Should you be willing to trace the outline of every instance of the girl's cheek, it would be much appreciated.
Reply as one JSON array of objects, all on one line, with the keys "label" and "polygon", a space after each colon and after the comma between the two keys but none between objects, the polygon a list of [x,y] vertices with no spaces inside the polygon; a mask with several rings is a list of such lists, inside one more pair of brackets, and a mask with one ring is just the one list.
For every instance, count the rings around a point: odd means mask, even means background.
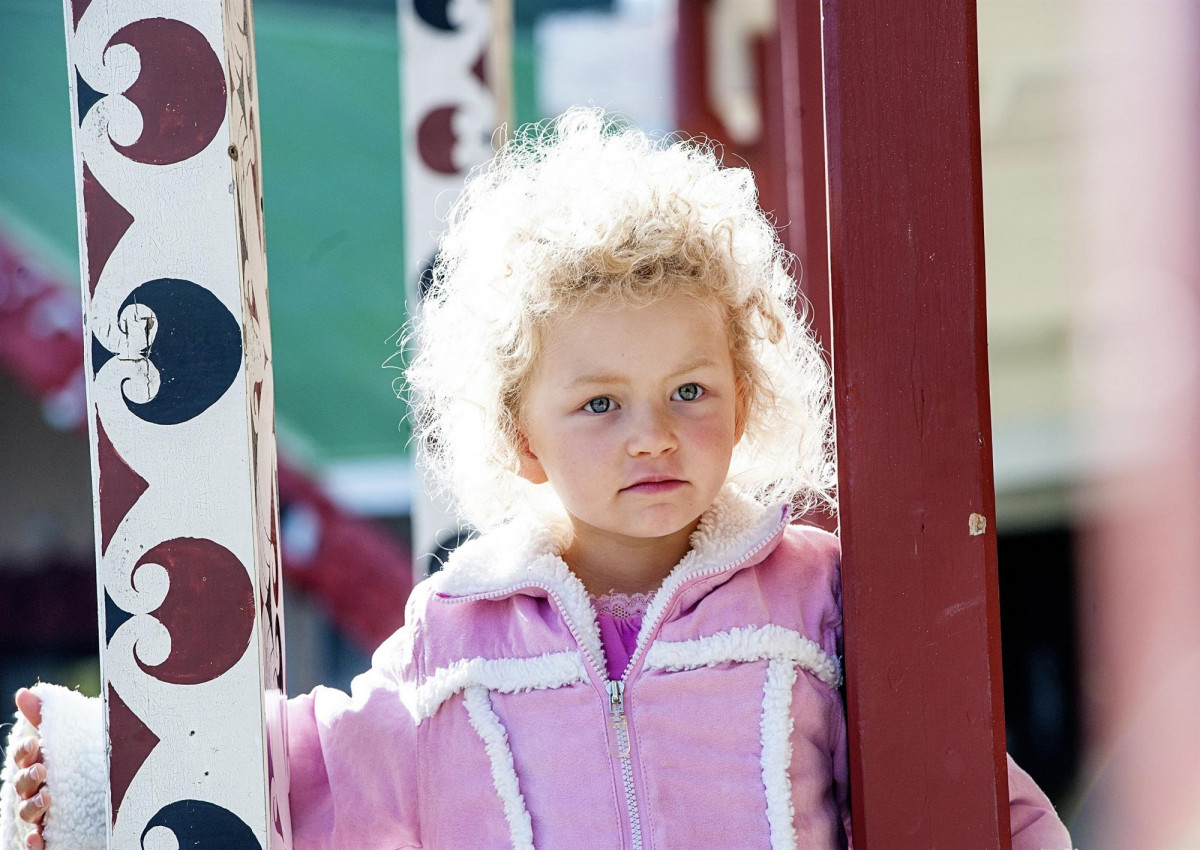
[{"label": "girl's cheek", "polygon": [[732,440],[735,433],[735,422],[733,417],[714,412],[712,415],[707,415],[692,422],[689,429],[694,439],[708,443],[715,443]]}]

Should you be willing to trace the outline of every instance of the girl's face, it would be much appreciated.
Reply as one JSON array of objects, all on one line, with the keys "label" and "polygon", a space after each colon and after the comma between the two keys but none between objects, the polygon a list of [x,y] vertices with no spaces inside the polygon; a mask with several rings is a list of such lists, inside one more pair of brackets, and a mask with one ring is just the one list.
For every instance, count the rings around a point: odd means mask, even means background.
[{"label": "girl's face", "polygon": [[724,484],[734,446],[740,437],[741,406],[727,331],[718,308],[685,295],[675,295],[644,307],[599,307],[583,309],[551,325],[522,407],[523,475],[537,484],[549,480],[570,516],[575,533],[573,548],[597,543],[602,551],[613,551],[612,544],[642,546],[661,540],[668,551],[686,542],[697,521]]}]

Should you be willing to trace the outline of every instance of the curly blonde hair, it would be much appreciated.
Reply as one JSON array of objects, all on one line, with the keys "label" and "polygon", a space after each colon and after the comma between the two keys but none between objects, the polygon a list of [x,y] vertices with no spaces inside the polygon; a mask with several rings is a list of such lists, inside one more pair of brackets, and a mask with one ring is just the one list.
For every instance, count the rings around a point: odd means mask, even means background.
[{"label": "curly blonde hair", "polygon": [[606,304],[646,305],[673,293],[684,292],[720,307],[727,323],[744,411],[744,434],[734,451],[728,480],[764,504],[787,500],[806,508],[829,505],[835,480],[831,448],[830,377],[820,351],[797,308],[797,287],[789,271],[794,264],[757,201],[757,189],[748,169],[722,167],[713,146],[676,138],[654,139],[597,109],[572,109],[553,121],[522,127],[488,164],[474,173],[451,210],[425,297],[408,335],[416,350],[407,374],[417,437],[424,443],[427,466],[452,497],[463,520],[483,529],[515,517],[522,505],[544,503],[544,485],[533,485],[518,475],[521,404],[551,321],[581,307]]}]

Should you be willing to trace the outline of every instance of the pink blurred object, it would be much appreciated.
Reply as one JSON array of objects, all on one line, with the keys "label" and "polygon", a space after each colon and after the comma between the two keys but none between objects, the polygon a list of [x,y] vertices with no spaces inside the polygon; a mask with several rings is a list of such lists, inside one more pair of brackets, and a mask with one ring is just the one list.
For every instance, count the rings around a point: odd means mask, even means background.
[{"label": "pink blurred object", "polygon": [[1200,376],[1200,104],[1200,8],[1184,0],[1151,3],[1125,2],[1080,5],[1086,58],[1081,80],[1084,175],[1083,204],[1089,287],[1074,298],[1081,429],[1087,449],[1087,479],[1079,496],[1086,682],[1083,698],[1090,734],[1087,811],[1095,848],[1200,847],[1200,733],[1195,711],[1200,697]]}]

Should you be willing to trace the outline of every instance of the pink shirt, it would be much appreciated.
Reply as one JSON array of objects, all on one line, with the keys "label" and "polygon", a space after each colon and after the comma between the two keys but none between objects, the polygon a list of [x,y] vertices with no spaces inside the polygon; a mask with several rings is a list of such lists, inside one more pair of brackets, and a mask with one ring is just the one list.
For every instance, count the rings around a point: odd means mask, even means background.
[{"label": "pink shirt", "polygon": [[613,591],[601,597],[590,597],[595,610],[609,678],[615,680],[621,678],[635,649],[644,614],[653,598],[653,593],[627,595]]}]

